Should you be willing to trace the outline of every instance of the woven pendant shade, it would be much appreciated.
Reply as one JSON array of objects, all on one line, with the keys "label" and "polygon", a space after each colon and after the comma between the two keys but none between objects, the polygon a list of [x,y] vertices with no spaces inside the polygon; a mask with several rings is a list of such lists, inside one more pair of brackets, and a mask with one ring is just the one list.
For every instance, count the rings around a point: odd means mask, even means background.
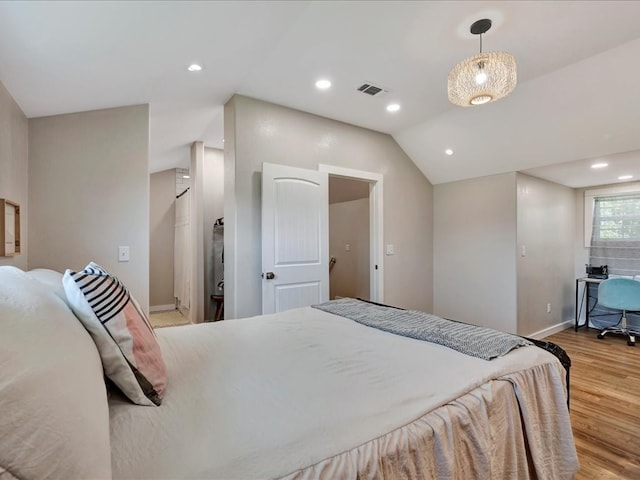
[{"label": "woven pendant shade", "polygon": [[487,19],[476,21],[471,27],[471,33],[480,35],[480,53],[461,62],[452,68],[448,76],[448,98],[453,104],[465,107],[480,105],[492,102],[504,97],[514,90],[517,82],[517,70],[514,56],[506,52],[498,52],[482,53],[482,40],[481,35],[491,27],[491,21]]}]

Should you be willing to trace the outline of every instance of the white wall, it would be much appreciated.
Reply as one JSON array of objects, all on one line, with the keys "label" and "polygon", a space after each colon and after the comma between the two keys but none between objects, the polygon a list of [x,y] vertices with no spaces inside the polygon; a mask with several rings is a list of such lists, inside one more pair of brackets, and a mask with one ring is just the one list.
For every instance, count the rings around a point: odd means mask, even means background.
[{"label": "white wall", "polygon": [[[330,298],[334,299],[336,295],[346,297],[356,297],[370,299],[370,287],[369,268],[370,264],[369,199],[365,198],[357,200],[329,204],[329,255],[336,257],[336,263],[330,273]],[[345,249],[349,244],[349,251]]]},{"label": "white wall", "polygon": [[509,173],[456,182],[434,185],[434,313],[440,316],[513,333],[517,333],[516,245],[516,173]]},{"label": "white wall", "polygon": [[585,264],[589,264],[589,248],[584,246],[584,192],[590,188],[580,188],[574,190],[575,210],[574,208],[575,216],[574,247],[574,274],[575,278],[580,278],[586,276]]},{"label": "white wall", "polygon": [[150,174],[150,280],[149,289],[150,307],[153,312],[155,306],[160,309],[172,308],[175,303],[174,292],[174,251],[175,229],[176,169],[171,169]]},{"label": "white wall", "polygon": [[[564,322],[574,320],[575,288],[574,263],[574,234],[576,225],[574,189],[522,174],[517,174],[517,242],[518,246],[517,265],[518,305],[518,333],[522,335],[530,335],[556,326]],[[547,303],[552,307],[547,313]],[[523,246],[525,255],[521,255]]]},{"label": "white wall", "polygon": [[21,211],[21,253],[12,257],[0,257],[0,265],[12,265],[24,270],[28,269],[28,222],[29,214],[28,191],[28,120],[20,108],[0,81],[0,198],[5,198],[19,204]]},{"label": "white wall", "polygon": [[[42,267],[62,271],[68,268],[80,269],[93,260],[119,277],[147,312],[149,304],[149,173],[148,165],[149,117],[148,104],[135,106],[30,119],[29,124],[29,264],[30,268]],[[130,246],[130,261],[125,263],[118,262],[118,246]]]},{"label": "white wall", "polygon": [[284,107],[236,95],[225,106],[225,312],[229,318],[255,315],[261,313],[261,224],[260,220],[261,164],[267,162],[288,165],[317,170],[319,164],[333,165],[381,174],[384,178],[384,243],[394,243],[396,255],[384,257],[384,301],[391,304],[428,311],[432,311],[432,261],[433,255],[432,232],[432,185],[390,136]]},{"label": "white wall", "polygon": [[238,211],[235,189],[236,165],[236,116],[235,99],[233,98],[225,105],[224,116],[224,189],[225,193],[223,210],[225,221],[224,244],[225,259],[224,274],[225,288],[224,292],[225,318],[236,318],[237,314],[236,304],[239,291],[234,287],[237,283],[238,251],[236,246],[237,240],[235,219]]},{"label": "white wall", "polygon": [[205,243],[204,230],[204,195],[206,190],[204,182],[204,142],[198,141],[191,144],[190,177],[190,214],[191,262],[190,300],[189,317],[190,323],[202,323],[205,319],[205,304],[209,302],[205,297],[205,266],[204,247]]},{"label": "white wall", "polygon": [[[574,249],[576,222],[575,213],[575,198],[573,189],[516,172],[438,185],[434,186],[434,309],[436,314],[446,317],[522,335],[544,336],[563,326],[563,322],[571,321],[574,313]],[[547,304],[551,305],[551,312],[547,313]]]}]

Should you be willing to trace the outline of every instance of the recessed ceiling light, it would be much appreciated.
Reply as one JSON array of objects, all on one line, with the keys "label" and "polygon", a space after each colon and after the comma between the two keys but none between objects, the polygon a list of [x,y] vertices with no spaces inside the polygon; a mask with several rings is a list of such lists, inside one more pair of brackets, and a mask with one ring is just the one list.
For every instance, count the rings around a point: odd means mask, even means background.
[{"label": "recessed ceiling light", "polygon": [[188,70],[192,72],[199,71],[203,70],[202,69],[202,66],[194,63],[194,64],[189,65]]},{"label": "recessed ceiling light", "polygon": [[330,81],[326,79],[319,79],[315,84],[318,89],[325,90],[331,87],[331,81]]},{"label": "recessed ceiling light", "polygon": [[591,165],[591,168],[596,169],[603,168],[608,166],[608,163],[603,162],[601,163],[596,163]]},{"label": "recessed ceiling light", "polygon": [[445,154],[450,156],[454,153],[452,149],[451,150],[450,148],[445,150]]},{"label": "recessed ceiling light", "polygon": [[619,180],[627,180],[633,178],[633,175],[623,175],[618,177]]},{"label": "recessed ceiling light", "polygon": [[400,105],[396,103],[392,103],[392,104],[387,105],[386,110],[389,112],[396,112],[400,110]]}]

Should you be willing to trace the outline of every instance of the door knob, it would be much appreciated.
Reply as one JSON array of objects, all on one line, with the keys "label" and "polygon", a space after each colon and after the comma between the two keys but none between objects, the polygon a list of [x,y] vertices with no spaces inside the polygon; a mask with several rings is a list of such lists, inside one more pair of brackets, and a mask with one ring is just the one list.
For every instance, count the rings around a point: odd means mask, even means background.
[{"label": "door knob", "polygon": [[262,274],[262,277],[268,280],[271,280],[275,278],[275,274],[272,272],[267,272],[266,274]]}]

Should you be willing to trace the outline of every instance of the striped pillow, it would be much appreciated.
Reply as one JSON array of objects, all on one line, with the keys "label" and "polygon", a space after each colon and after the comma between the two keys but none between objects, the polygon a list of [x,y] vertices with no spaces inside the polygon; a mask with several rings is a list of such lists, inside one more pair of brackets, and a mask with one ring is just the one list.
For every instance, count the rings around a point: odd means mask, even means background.
[{"label": "striped pillow", "polygon": [[138,304],[120,281],[97,264],[92,262],[83,270],[77,273],[67,269],[62,280],[68,301],[74,312],[92,336],[100,354],[105,374],[135,404],[151,406],[160,405],[166,385],[166,369],[155,334],[148,320]]}]

